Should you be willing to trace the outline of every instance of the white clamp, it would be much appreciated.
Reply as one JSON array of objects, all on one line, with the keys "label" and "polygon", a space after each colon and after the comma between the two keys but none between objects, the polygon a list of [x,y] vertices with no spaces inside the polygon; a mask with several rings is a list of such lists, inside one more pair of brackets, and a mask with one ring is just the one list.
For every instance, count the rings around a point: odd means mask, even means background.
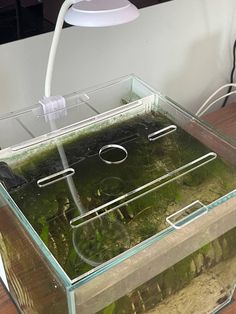
[{"label": "white clamp", "polygon": [[41,101],[40,99],[39,103],[42,107],[43,111],[43,115],[45,116],[45,120],[46,122],[54,120],[57,120],[62,117],[66,116],[67,112],[66,107],[66,102],[64,97],[60,96],[53,96],[49,97],[44,97]]}]

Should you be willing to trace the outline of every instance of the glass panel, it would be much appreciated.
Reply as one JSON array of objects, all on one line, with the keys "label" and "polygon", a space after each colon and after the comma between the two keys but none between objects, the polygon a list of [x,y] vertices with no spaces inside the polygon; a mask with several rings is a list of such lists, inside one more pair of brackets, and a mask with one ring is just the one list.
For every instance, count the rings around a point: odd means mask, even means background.
[{"label": "glass panel", "polygon": [[[155,98],[151,98],[153,103],[142,101],[121,115],[120,113],[86,126],[81,129],[64,134],[40,144],[24,145],[0,152],[2,181],[15,202],[68,276],[73,280],[99,266],[168,227],[166,220],[169,216],[198,200],[206,205],[233,190],[236,185],[236,169],[225,163],[213,152],[201,144],[157,110]],[[188,223],[196,217],[194,213],[188,212]]]},{"label": "glass panel", "polygon": [[[69,126],[73,125],[90,118],[92,122],[94,117],[97,115],[123,106],[126,104],[147,96],[153,95],[153,91],[137,78],[133,76],[127,76],[120,79],[112,81],[108,84],[104,86],[99,86],[85,90],[81,92],[76,92],[70,95],[64,97],[65,101],[65,105],[64,109],[56,110],[57,121],[53,129],[48,121],[48,117],[44,113],[42,105],[38,104],[17,112],[11,113],[0,118],[0,141],[2,149],[30,140],[34,139],[39,136],[41,136],[56,130],[66,128]],[[48,139],[48,135],[42,139]]]},{"label": "glass panel", "polygon": [[202,123],[165,97],[153,93],[152,89],[135,77],[131,76],[112,82],[107,86],[74,94],[66,98],[66,107],[62,114],[43,116],[41,107],[36,106],[7,118],[17,120],[24,130],[38,137],[29,140],[15,130],[15,135],[9,147],[0,151],[0,190],[6,201],[29,232],[39,248],[67,285],[85,280],[90,280],[113,265],[142,250],[144,244],[148,245],[176,229],[183,228],[203,215],[207,216],[208,211],[227,199],[236,186],[236,147],[220,139]]},{"label": "glass panel", "polygon": [[[161,101],[160,108],[161,112],[167,115],[171,120],[175,121],[177,120],[186,130],[189,133],[200,139],[204,144],[216,150],[218,149],[223,156],[231,161],[231,163],[236,163],[235,159],[232,156],[232,151],[235,151],[236,142],[235,138],[226,134],[227,132],[227,127],[224,133],[221,128],[216,127],[212,124],[202,118],[196,117],[191,114],[184,108],[168,97],[164,97],[159,94]],[[233,126],[232,119],[229,119],[225,125],[229,125],[232,133],[233,131]],[[202,129],[200,133],[200,129]]]},{"label": "glass panel", "polygon": [[47,313],[58,314],[63,314],[68,313],[67,296],[66,290],[54,272],[50,267],[45,259],[37,249],[27,233],[18,221],[18,220],[12,212],[11,208],[1,203],[0,210],[1,217],[0,222],[0,252],[3,263],[10,292],[21,309],[26,313],[34,313],[43,314]]},{"label": "glass panel", "polygon": [[134,313],[163,314],[170,313],[174,314],[181,313],[207,314],[220,309],[224,305],[230,302],[236,281],[236,248],[235,244],[236,228],[234,228],[229,231],[215,240],[205,245],[179,262],[145,283],[110,305],[98,313],[103,314],[107,313],[112,314],[130,314]]}]

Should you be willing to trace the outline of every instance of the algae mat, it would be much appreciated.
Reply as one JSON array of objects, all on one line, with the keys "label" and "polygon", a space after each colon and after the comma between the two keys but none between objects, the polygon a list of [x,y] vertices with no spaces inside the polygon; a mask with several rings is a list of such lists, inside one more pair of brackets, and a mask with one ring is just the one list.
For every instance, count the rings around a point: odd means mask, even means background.
[{"label": "algae mat", "polygon": [[[170,135],[154,138],[149,135],[173,125],[164,115],[154,112],[125,119],[110,126],[109,121],[100,126],[94,125],[74,132],[65,138],[56,138],[47,144],[29,147],[13,154],[0,153],[1,169],[0,175],[11,196],[45,244],[71,279],[74,279],[124,252],[166,228],[166,217],[194,201],[199,200],[206,205],[235,189],[236,185],[236,171],[234,167],[224,162],[218,157],[195,169],[187,168],[186,173],[176,172],[176,170],[201,158],[208,155],[211,151],[180,128],[176,127]],[[78,202],[72,196],[69,179],[61,180],[40,188],[38,183],[41,179],[64,170],[65,165],[61,159],[61,152],[62,148],[67,160],[67,165],[75,171],[71,178]],[[141,197],[115,201],[116,209],[110,211],[111,205],[105,205],[150,182],[159,178],[150,193],[146,190],[146,194]],[[104,206],[101,212],[92,214],[92,221],[84,219],[85,225],[72,229],[70,224],[71,220],[100,206]],[[103,157],[112,161],[125,160],[120,163],[107,163],[103,161],[99,153],[102,147],[112,144],[121,146],[129,153],[124,159],[121,151],[109,150]]]}]

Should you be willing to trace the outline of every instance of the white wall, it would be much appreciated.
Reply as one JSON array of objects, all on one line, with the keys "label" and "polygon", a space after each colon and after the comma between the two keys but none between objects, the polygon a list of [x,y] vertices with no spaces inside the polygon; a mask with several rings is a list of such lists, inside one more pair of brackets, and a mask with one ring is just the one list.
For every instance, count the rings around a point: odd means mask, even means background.
[{"label": "white wall", "polygon": [[[212,91],[228,80],[232,59],[232,47],[233,41],[236,36],[236,0],[175,0],[163,4],[154,6],[141,10],[141,17],[133,23],[116,27],[96,29],[72,28],[63,30],[62,36],[56,62],[56,68],[53,81],[53,94],[65,94],[127,74],[134,73],[145,80],[158,90],[195,112],[197,108]],[[51,33],[0,46],[0,79],[1,85],[0,92],[1,96],[0,111],[5,112],[13,110],[36,103],[43,95],[44,78],[49,48],[52,37]]]}]

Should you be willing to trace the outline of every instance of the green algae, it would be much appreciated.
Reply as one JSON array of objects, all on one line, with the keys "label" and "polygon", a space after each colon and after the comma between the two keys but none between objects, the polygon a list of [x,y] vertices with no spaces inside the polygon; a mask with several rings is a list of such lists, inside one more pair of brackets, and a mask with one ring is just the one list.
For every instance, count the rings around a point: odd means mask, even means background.
[{"label": "green algae", "polygon": [[[50,145],[45,149],[34,147],[28,151],[26,158],[22,155],[18,162],[10,162],[11,158],[7,156],[6,160],[15,172],[27,179],[27,184],[10,191],[12,197],[46,245],[70,277],[74,278],[87,272],[100,264],[121,253],[166,228],[166,217],[198,199],[204,203],[208,204],[234,189],[236,185],[236,173],[233,167],[225,163],[219,158],[183,176],[172,182],[168,182],[168,177],[163,181],[164,185],[158,189],[158,183],[152,192],[127,204],[116,203],[117,209],[72,231],[69,221],[81,214],[73,201],[66,179],[43,188],[37,187],[37,180],[62,170],[63,168],[57,146],[60,139],[50,140]],[[94,127],[90,126],[62,140],[65,153],[67,157],[69,166],[75,169],[73,180],[83,206],[83,210],[89,211],[172,171],[208,153],[208,149],[181,129],[153,142],[148,141],[148,134],[172,124],[167,118],[158,113],[142,114],[124,119],[122,123],[117,120],[115,124],[111,126],[105,121],[99,126]],[[129,158],[123,163],[109,166],[100,160],[98,153],[101,147],[110,143],[121,145],[127,149]],[[111,152],[110,158],[117,158],[117,152]],[[111,208],[107,206],[101,213]]]}]

